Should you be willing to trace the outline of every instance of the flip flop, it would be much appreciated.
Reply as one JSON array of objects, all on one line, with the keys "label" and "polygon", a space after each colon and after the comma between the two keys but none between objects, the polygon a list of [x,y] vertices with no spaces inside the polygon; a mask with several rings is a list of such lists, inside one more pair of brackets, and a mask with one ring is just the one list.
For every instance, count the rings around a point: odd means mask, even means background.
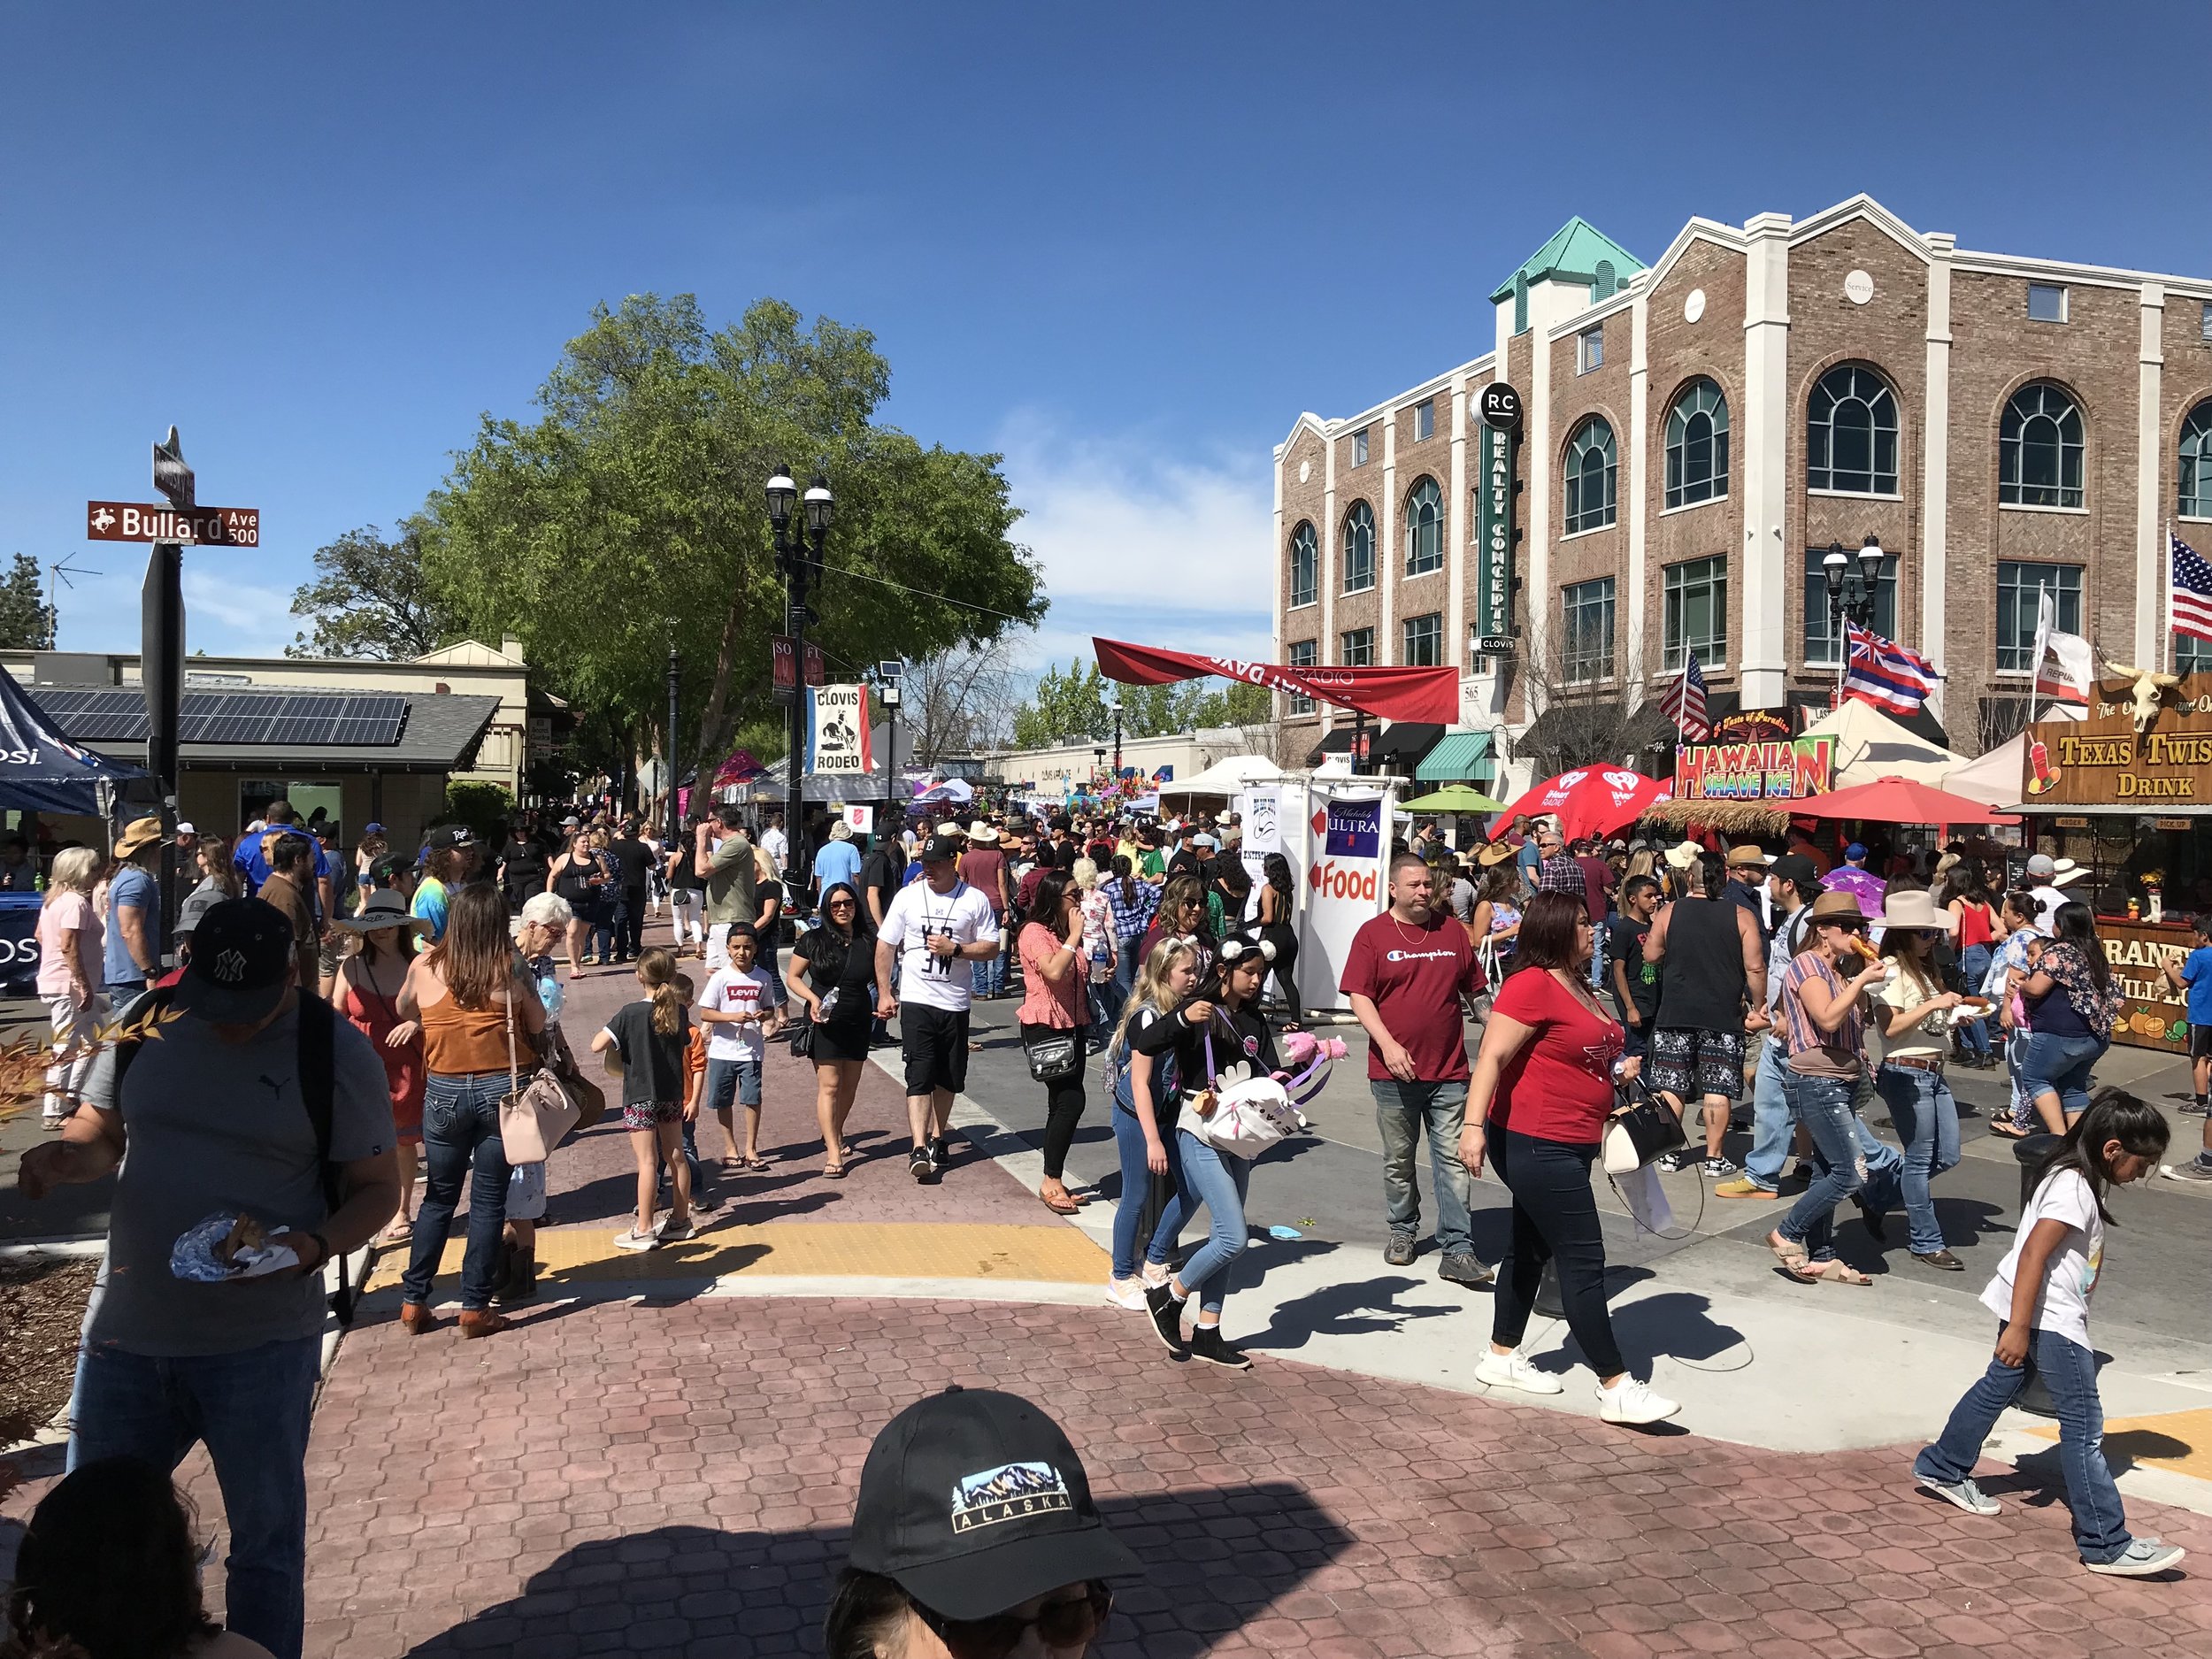
[{"label": "flip flop", "polygon": [[740,1168],[744,1171],[757,1173],[768,1171],[772,1166],[766,1159],[755,1156],[743,1158],[738,1161]]},{"label": "flip flop", "polygon": [[1040,1193],[1041,1201],[1047,1208],[1060,1215],[1072,1215],[1079,1213],[1082,1205],[1071,1194],[1065,1194],[1064,1189],[1063,1196],[1065,1200],[1064,1204],[1056,1202],[1052,1197]]},{"label": "flip flop", "polygon": [[2032,1132],[2022,1130],[2007,1122],[2001,1120],[1992,1120],[1988,1125],[1988,1131],[1991,1134],[2001,1138],[2020,1140],[2028,1138]]},{"label": "flip flop", "polygon": [[841,1164],[833,1165],[826,1164],[821,1172],[825,1179],[837,1180],[845,1179],[849,1171],[846,1165]]}]

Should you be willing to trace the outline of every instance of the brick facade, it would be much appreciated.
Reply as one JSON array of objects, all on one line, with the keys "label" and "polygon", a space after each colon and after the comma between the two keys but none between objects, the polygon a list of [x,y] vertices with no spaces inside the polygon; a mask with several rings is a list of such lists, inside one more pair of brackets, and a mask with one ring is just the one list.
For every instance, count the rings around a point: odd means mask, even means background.
[{"label": "brick facade", "polygon": [[[1808,659],[1806,567],[1833,542],[1854,553],[1870,534],[1897,561],[1895,638],[1933,658],[1947,675],[1945,718],[1957,747],[1973,749],[1982,700],[2016,693],[2026,678],[1998,670],[1997,588],[2000,562],[2079,567],[2083,629],[2101,655],[2123,662],[2164,655],[2164,529],[2177,510],[2178,442],[2190,411],[2212,396],[2212,343],[2204,337],[2212,280],[1967,252],[1860,197],[1801,222],[1764,215],[1740,227],[1694,219],[1649,270],[1630,271],[1615,294],[1583,273],[1525,267],[1525,329],[1511,296],[1497,300],[1494,349],[1425,386],[1344,420],[1304,417],[1277,454],[1284,600],[1287,602],[1289,536],[1302,519],[1314,524],[1322,551],[1320,602],[1279,616],[1279,644],[1315,640],[1324,662],[1338,661],[1345,631],[1374,626],[1377,663],[1400,662],[1405,618],[1441,612],[1445,660],[1471,669],[1481,726],[1510,741],[1559,678],[1562,591],[1607,576],[1615,581],[1615,673],[1569,695],[1638,696],[1661,675],[1666,571],[1688,560],[1725,557],[1729,581],[1726,657],[1702,664],[1709,683],[1759,707],[1821,693],[1835,671]],[[1519,659],[1493,677],[1470,663],[1476,479],[1463,473],[1453,493],[1452,387],[1475,391],[1494,378],[1515,384],[1526,404],[1518,512]],[[1872,369],[1892,391],[1897,415],[1897,489],[1871,495],[1809,488],[1808,405],[1823,377],[1846,363]],[[2078,412],[2084,433],[2080,507],[2000,503],[2000,434],[2008,401],[2037,381],[2060,388]],[[1667,420],[1677,399],[1702,379],[1719,388],[1731,417],[1726,495],[1671,509],[1665,506]],[[1574,433],[1593,416],[1612,428],[1617,472],[1614,522],[1571,535],[1564,530],[1564,465]],[[1435,479],[1451,508],[1446,570],[1407,576],[1405,505],[1421,478]],[[1341,593],[1343,522],[1355,500],[1366,501],[1378,526],[1377,587],[1359,595]],[[2031,283],[2064,289],[2063,322],[2029,319]],[[1603,364],[1580,373],[1579,335],[1602,329]],[[1415,405],[1435,397],[1434,435],[1415,439]],[[1351,466],[1353,431],[1370,431],[1368,464]],[[2212,553],[2212,524],[2193,537],[2185,518],[2177,531]],[[1468,604],[1453,598],[1453,560]]]}]

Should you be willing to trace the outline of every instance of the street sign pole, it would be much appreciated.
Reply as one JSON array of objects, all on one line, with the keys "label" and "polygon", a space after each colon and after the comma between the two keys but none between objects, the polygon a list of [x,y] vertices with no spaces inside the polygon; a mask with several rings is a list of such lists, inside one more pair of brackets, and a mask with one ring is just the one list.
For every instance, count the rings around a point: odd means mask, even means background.
[{"label": "street sign pole", "polygon": [[[164,961],[172,959],[180,898],[175,832],[179,816],[179,741],[184,638],[184,615],[180,585],[182,545],[176,541],[156,541],[152,546],[142,595],[141,677],[149,718],[147,766],[159,793],[163,842],[160,889],[162,913],[160,949]],[[177,428],[171,426],[166,442],[153,445],[153,484],[180,512],[189,512],[195,505],[196,476],[183,460]]]}]

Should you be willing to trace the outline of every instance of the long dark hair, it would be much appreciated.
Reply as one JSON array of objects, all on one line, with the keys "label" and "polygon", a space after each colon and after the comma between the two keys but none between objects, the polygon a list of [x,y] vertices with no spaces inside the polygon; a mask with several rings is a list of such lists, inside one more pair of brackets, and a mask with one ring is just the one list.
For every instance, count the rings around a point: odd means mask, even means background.
[{"label": "long dark hair", "polygon": [[495,995],[510,988],[514,973],[515,949],[509,932],[505,899],[495,887],[473,883],[453,890],[449,897],[446,933],[426,954],[459,1008],[472,1010],[488,1009]]},{"label": "long dark hair", "polygon": [[1064,898],[1071,881],[1069,872],[1053,869],[1039,879],[1025,917],[1025,921],[1056,929],[1061,926]]},{"label": "long dark hair", "polygon": [[1970,904],[1985,904],[1986,901],[1985,885],[1979,864],[1971,859],[1962,859],[1946,872],[1939,903],[1947,908],[1954,902],[1963,901]]},{"label": "long dark hair", "polygon": [[[872,958],[876,931],[864,900],[849,882],[841,881],[833,883],[823,895],[819,910],[820,925],[803,936],[807,942],[806,958],[812,965],[811,981],[822,987],[841,981],[853,949],[864,950]],[[849,933],[840,932],[830,920],[829,906],[841,892],[854,901],[854,915]]]},{"label": "long dark hair", "polygon": [[1546,889],[1534,895],[1524,913],[1515,954],[1521,965],[1540,969],[1571,969],[1578,926],[1589,919],[1586,902],[1571,893]]},{"label": "long dark hair", "polygon": [[2038,1187],[2055,1171],[2070,1168],[2082,1175],[2089,1186],[2101,1218],[2109,1225],[2114,1222],[2103,1201],[2112,1174],[2101,1161],[2103,1146],[2109,1141],[2117,1141],[2126,1154],[2154,1161],[2163,1156],[2169,1145],[2170,1129],[2158,1108],[2116,1087],[2104,1086],[2092,1092],[2088,1107],[2068,1129],[2059,1142],[2045,1157],[2034,1178]]},{"label": "long dark hair", "polygon": [[1134,879],[1133,860],[1125,855],[1116,855],[1110,860],[1111,875],[1119,885],[1119,897],[1124,908],[1134,904],[1136,882]]},{"label": "long dark hair", "polygon": [[44,1651],[44,1644],[67,1644],[90,1659],[174,1659],[221,1629],[204,1611],[191,1512],[167,1473],[137,1458],[111,1457],[86,1463],[66,1476],[39,1503],[20,1541],[8,1611],[9,1633],[29,1652]]},{"label": "long dark hair", "polygon": [[2059,905],[2054,923],[2053,941],[2074,947],[2085,959],[2090,976],[2101,994],[2108,992],[2110,986],[2110,969],[2094,926],[2093,914],[2087,905],[2070,900]]},{"label": "long dark hair", "polygon": [[1294,884],[1286,857],[1279,853],[1271,853],[1264,856],[1262,866],[1266,883],[1286,900],[1294,897]]}]

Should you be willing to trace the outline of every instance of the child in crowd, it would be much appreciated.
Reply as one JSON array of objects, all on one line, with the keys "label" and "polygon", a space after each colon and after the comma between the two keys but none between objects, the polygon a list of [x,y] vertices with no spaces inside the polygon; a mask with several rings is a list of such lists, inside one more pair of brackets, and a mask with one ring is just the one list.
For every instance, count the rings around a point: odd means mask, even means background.
[{"label": "child in crowd", "polygon": [[[631,1228],[615,1239],[616,1248],[639,1252],[692,1237],[692,1183],[689,1167],[683,1156],[682,1121],[696,1110],[687,1100],[685,1052],[692,1025],[686,995],[679,987],[673,954],[657,946],[642,953],[634,972],[645,996],[618,1010],[591,1042],[594,1053],[616,1052],[623,1081],[623,1119],[633,1146],[638,1173],[638,1210]],[[674,1195],[664,1224],[655,1226],[656,1172],[667,1165]]]},{"label": "child in crowd", "polygon": [[1982,1294],[1982,1302],[2002,1321],[1993,1359],[1985,1374],[1955,1406],[1939,1439],[1919,1454],[1913,1471],[1922,1487],[1973,1515],[1995,1515],[2001,1505],[1982,1493],[1971,1477],[1985,1441],[2024,1385],[2030,1358],[2055,1401],[2060,1423],[2060,1455],[2079,1557],[2093,1573],[2134,1577],[2155,1576],[2181,1561],[2183,1549],[2128,1534],[2120,1495],[2101,1450],[2102,1412],[2086,1313],[2101,1267],[2105,1228],[2112,1220],[2102,1202],[2107,1187],[2142,1179],[2155,1167],[2168,1143],[2169,1129],[2159,1110],[2123,1090],[2101,1087],[2047,1161],[2018,1226],[2015,1245]]},{"label": "child in crowd", "polygon": [[[703,1099],[722,1125],[727,1154],[723,1166],[726,1173],[765,1171],[770,1165],[760,1155],[758,1141],[766,1039],[783,1025],[786,996],[780,983],[760,965],[757,934],[751,925],[740,922],[730,927],[727,964],[711,975],[697,1002],[697,1018],[707,1030],[707,1062]],[[745,1125],[741,1153],[734,1127],[733,1105],[743,1106]]]}]

